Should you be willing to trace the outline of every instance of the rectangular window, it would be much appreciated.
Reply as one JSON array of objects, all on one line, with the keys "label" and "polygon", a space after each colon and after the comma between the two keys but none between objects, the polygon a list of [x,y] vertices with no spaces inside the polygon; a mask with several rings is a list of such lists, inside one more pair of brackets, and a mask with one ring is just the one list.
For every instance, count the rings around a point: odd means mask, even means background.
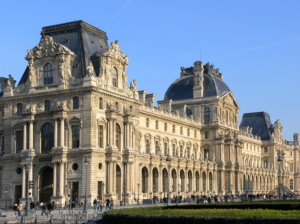
[{"label": "rectangular window", "polygon": [[48,112],[50,111],[50,100],[46,100],[45,103],[45,111]]},{"label": "rectangular window", "polygon": [[73,100],[73,109],[78,109],[79,107],[79,98],[78,97],[74,97]]},{"label": "rectangular window", "polygon": [[289,154],[290,154],[291,157],[292,155],[292,151],[291,150]]},{"label": "rectangular window", "polygon": [[175,145],[174,143],[173,145],[173,157],[175,157],[176,156]]},{"label": "rectangular window", "polygon": [[158,154],[159,146],[159,142],[157,141],[155,141],[155,154],[157,155]]},{"label": "rectangular window", "polygon": [[22,104],[20,102],[17,106],[17,114],[21,114],[22,112]]},{"label": "rectangular window", "polygon": [[167,147],[167,143],[164,143],[164,155],[167,156],[167,149],[168,151]]},{"label": "rectangular window", "polygon": [[293,164],[291,162],[290,167],[290,172],[294,172],[293,169]]},{"label": "rectangular window", "polygon": [[183,155],[183,147],[184,146],[180,145],[180,156],[182,159]]},{"label": "rectangular window", "polygon": [[173,125],[173,133],[175,133],[175,125]]},{"label": "rectangular window", "polygon": [[101,109],[102,111],[103,107],[103,98],[101,96],[99,99],[99,109]]},{"label": "rectangular window", "polygon": [[72,128],[72,148],[79,148],[79,144],[80,130],[79,125],[73,125]]},{"label": "rectangular window", "polygon": [[148,139],[146,139],[146,153],[149,154],[150,152],[150,144]]},{"label": "rectangular window", "polygon": [[16,153],[22,152],[21,151],[23,148],[23,131],[16,131]]},{"label": "rectangular window", "polygon": [[101,125],[99,126],[98,135],[98,144],[100,148],[103,148],[103,126]]},{"label": "rectangular window", "polygon": [[268,153],[268,147],[264,147],[264,153]]}]

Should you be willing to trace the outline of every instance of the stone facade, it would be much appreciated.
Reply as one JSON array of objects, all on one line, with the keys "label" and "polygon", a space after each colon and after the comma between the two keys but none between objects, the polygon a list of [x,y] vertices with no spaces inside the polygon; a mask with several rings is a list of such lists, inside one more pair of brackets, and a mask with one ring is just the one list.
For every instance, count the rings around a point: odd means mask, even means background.
[{"label": "stone facade", "polygon": [[[272,131],[268,140],[262,140],[260,136],[253,133],[251,126],[239,125],[238,113],[240,108],[233,94],[223,81],[223,75],[209,63],[205,65],[198,60],[192,68],[182,68],[181,77],[176,82],[187,84],[189,80],[194,83],[191,87],[192,96],[181,99],[169,99],[177,93],[168,90],[163,101],[158,101],[158,107],[155,107],[155,94],[148,94],[145,90],[137,91],[137,85],[134,79],[127,88],[128,79],[126,72],[129,60],[120,49],[118,41],[112,42],[110,46],[106,45],[107,38],[104,32],[81,21],[48,27],[44,27],[40,43],[27,53],[28,67],[17,87],[13,78],[0,78],[3,93],[0,106],[0,151],[0,207],[4,207],[6,197],[5,190],[8,191],[9,206],[26,197],[25,183],[27,172],[29,181],[33,181],[34,187],[28,191],[35,201],[58,200],[60,206],[69,200],[69,194],[79,202],[83,202],[86,191],[90,205],[95,197],[114,198],[116,202],[135,203],[135,199],[163,198],[170,190],[170,196],[180,195],[184,197],[203,194],[260,193],[271,191],[278,184],[279,170],[277,159],[280,154],[283,158],[281,177],[283,183],[293,191],[300,191],[299,142],[299,135],[295,133],[293,142],[285,142],[282,137],[282,127],[279,120],[268,126]],[[77,32],[78,27],[81,52],[71,51],[73,38],[55,42],[64,32],[72,35]],[[26,173],[26,155],[29,149],[32,154],[31,167]],[[98,44],[99,49],[87,56],[87,52]],[[71,194],[68,185],[72,181],[74,187]],[[176,89],[183,94],[185,90]],[[84,162],[87,157],[90,163]]]}]

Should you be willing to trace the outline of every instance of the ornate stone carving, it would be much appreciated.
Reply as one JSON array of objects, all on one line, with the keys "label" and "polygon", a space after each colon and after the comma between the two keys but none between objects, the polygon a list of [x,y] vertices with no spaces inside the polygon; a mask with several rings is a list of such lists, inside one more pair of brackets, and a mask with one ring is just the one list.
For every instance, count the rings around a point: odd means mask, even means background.
[{"label": "ornate stone carving", "polygon": [[172,111],[172,100],[169,101],[168,112],[171,113]]},{"label": "ornate stone carving", "polygon": [[135,99],[138,99],[138,93],[137,89],[136,80],[134,79],[130,84],[130,90],[131,90],[133,94],[133,98]]},{"label": "ornate stone carving", "polygon": [[299,133],[294,133],[293,137],[295,142],[298,142],[299,140]]},{"label": "ornate stone carving", "polygon": [[14,89],[14,93],[20,94],[24,92],[25,92],[26,88],[26,86],[24,83],[19,85]]},{"label": "ornate stone carving", "polygon": [[42,36],[42,37],[39,44],[30,51],[31,50],[27,50],[28,53],[26,57],[26,60],[37,58],[41,58],[49,56],[54,56],[60,54],[75,54],[72,52],[66,47],[60,44],[54,42],[53,38],[49,36]]},{"label": "ornate stone carving", "polygon": [[90,61],[90,63],[86,70],[87,70],[86,76],[87,75],[89,77],[94,76],[94,69],[92,64]]},{"label": "ornate stone carving", "polygon": [[65,82],[65,63],[62,61],[64,60],[60,61],[59,66],[59,77],[62,84],[66,83]]}]

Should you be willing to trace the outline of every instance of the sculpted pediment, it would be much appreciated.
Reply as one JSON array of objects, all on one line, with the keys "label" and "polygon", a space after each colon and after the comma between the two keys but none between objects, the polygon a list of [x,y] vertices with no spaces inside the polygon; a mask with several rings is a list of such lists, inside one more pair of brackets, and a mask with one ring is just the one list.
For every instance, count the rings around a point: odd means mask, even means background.
[{"label": "sculpted pediment", "polygon": [[221,98],[221,99],[224,103],[228,103],[229,104],[234,105],[234,106],[239,108],[239,106],[237,102],[232,93],[233,92],[230,92],[228,93]]},{"label": "sculpted pediment", "polygon": [[59,54],[75,54],[66,47],[58,43],[54,42],[53,38],[49,36],[42,36],[42,37],[38,45],[31,50],[27,50],[28,53],[26,57],[26,60],[37,58],[42,59],[40,58],[51,56],[55,56]]}]

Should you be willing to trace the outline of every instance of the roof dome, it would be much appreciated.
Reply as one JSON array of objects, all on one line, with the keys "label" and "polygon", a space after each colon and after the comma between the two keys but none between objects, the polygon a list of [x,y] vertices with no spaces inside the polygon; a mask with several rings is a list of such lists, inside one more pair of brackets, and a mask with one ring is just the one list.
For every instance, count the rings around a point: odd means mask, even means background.
[{"label": "roof dome", "polygon": [[[181,68],[182,72],[181,73],[181,77],[171,84],[165,94],[164,100],[175,100],[190,99],[194,98],[193,95],[194,80],[193,67],[188,68]],[[231,91],[227,85],[223,80],[223,74],[219,73],[219,69],[214,69],[212,64],[211,67],[208,62],[204,68],[204,72],[203,76],[204,80],[203,87],[204,87],[203,96],[205,97],[219,95],[223,94],[227,92]]]}]

